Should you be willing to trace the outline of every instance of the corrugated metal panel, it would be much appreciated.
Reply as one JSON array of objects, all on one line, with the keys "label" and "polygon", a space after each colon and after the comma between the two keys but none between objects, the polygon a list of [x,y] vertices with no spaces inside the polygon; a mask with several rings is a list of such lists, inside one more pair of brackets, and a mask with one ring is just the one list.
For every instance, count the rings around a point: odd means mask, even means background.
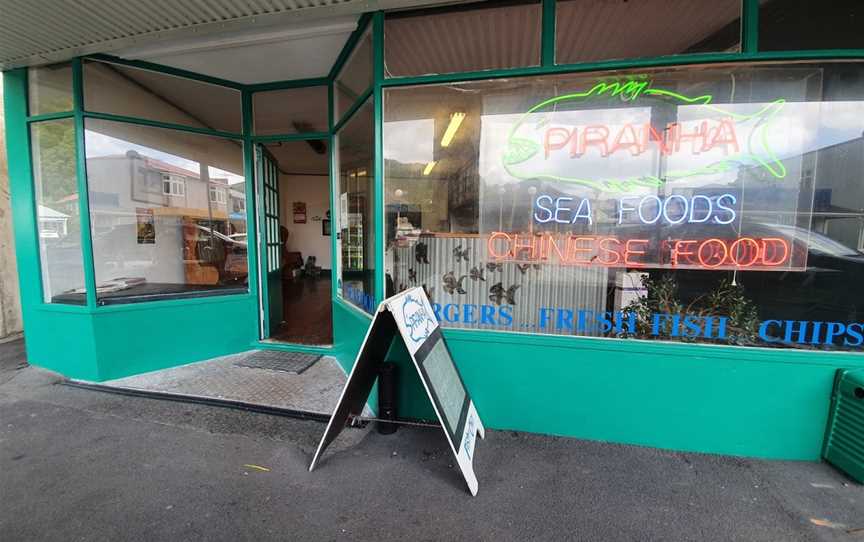
[{"label": "corrugated metal panel", "polygon": [[7,69],[12,67],[60,61],[82,54],[102,52],[169,39],[180,39],[228,31],[268,27],[304,18],[324,18],[377,10],[441,3],[440,0],[173,0],[0,0],[0,68]]},{"label": "corrugated metal panel", "polygon": [[[618,0],[573,0],[558,3],[556,59],[562,64],[612,59],[656,56],[690,52],[720,51],[731,47],[737,51],[741,0],[642,0],[629,2]],[[386,42],[388,47],[387,68],[393,76],[414,75],[538,65],[540,58],[540,5],[536,4],[496,6],[490,3],[491,8],[438,14],[432,16],[395,18],[387,23]]]},{"label": "corrugated metal panel", "polygon": [[586,62],[599,60],[656,56],[692,52],[721,51],[731,46],[736,51],[740,34],[739,22],[742,2],[737,0],[642,0],[635,2],[571,0],[559,3],[556,30],[557,44],[556,59],[562,63]]},{"label": "corrugated metal panel", "polygon": [[[458,317],[444,318],[442,326],[451,328],[494,329],[527,332],[568,334],[567,330],[542,329],[539,314],[539,308],[557,308],[601,312],[605,310],[608,269],[601,267],[582,267],[545,264],[520,266],[515,263],[502,263],[497,266],[486,266],[493,262],[486,257],[486,237],[471,236],[441,237],[421,236],[418,242],[410,246],[395,248],[391,271],[396,291],[423,285],[433,303],[459,305],[459,322],[449,321]],[[512,305],[512,325],[500,325],[499,308],[503,305]],[[482,322],[482,305],[494,308],[496,325]],[[473,316],[479,323],[465,322],[464,305],[477,305]],[[513,295],[511,300],[501,293],[509,292]],[[500,283],[500,289],[493,288]]]},{"label": "corrugated metal panel", "polygon": [[[531,4],[497,6],[491,3],[485,5],[485,9],[474,9],[420,16],[398,17],[388,20],[385,35],[387,51],[386,67],[390,76],[418,75],[531,66],[540,65],[541,4],[537,3]],[[446,35],[445,41],[439,38]]]}]

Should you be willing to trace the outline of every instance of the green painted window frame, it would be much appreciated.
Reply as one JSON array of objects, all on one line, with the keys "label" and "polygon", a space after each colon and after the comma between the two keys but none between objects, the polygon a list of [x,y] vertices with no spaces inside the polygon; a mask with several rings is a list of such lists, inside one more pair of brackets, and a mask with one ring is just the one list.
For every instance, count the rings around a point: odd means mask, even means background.
[{"label": "green painted window frame", "polygon": [[[377,33],[372,21],[376,15],[364,14],[360,19],[356,28],[347,41],[336,61],[330,71],[328,77],[331,90],[329,98],[329,108],[331,116],[335,118],[336,124],[331,126],[331,133],[337,132],[366,101],[371,94],[374,87],[377,76],[374,59]],[[372,42],[373,51],[372,82],[369,87],[362,91],[351,105],[344,111],[338,111],[336,107],[338,99],[335,88],[336,82],[344,69],[353,56],[360,43],[368,34]]]},{"label": "green painted window frame", "polygon": [[[82,96],[80,92],[82,87],[81,74],[82,59],[76,58],[71,61],[73,77],[72,81],[73,109],[69,111],[30,116],[29,95],[29,71],[23,71],[24,92],[26,108],[25,127],[27,134],[27,145],[30,189],[32,201],[28,202],[36,210],[35,173],[33,166],[31,127],[40,123],[64,119],[72,119],[74,128],[74,156],[76,175],[76,186],[78,197],[81,237],[80,241],[82,265],[86,290],[84,305],[58,304],[45,302],[44,287],[41,270],[43,265],[39,244],[38,223],[33,238],[35,254],[35,262],[39,280],[35,281],[35,288],[39,301],[40,307],[50,307],[53,311],[83,313],[94,309],[96,305],[94,269],[92,257],[92,244],[90,226],[89,205],[87,201],[86,177],[83,173],[82,166],[83,132],[83,119],[81,115]],[[16,244],[22,240],[16,238]],[[35,214],[32,221],[37,221]]]},{"label": "green painted window frame", "polygon": [[[32,200],[33,176],[29,135],[29,124],[39,121],[74,118],[76,130],[76,168],[79,193],[87,194],[86,163],[84,152],[84,119],[95,118],[158,127],[238,140],[242,142],[247,202],[254,202],[257,194],[254,187],[254,143],[270,141],[322,139],[329,143],[331,209],[335,206],[334,189],[338,180],[332,149],[335,134],[371,95],[374,102],[374,211],[377,217],[374,236],[384,240],[383,143],[383,92],[389,87],[497,79],[543,75],[666,66],[692,66],[706,64],[789,60],[864,60],[864,49],[795,50],[763,52],[759,50],[759,0],[742,0],[740,52],[684,54],[647,58],[610,60],[577,64],[555,64],[555,32],[556,0],[542,0],[541,65],[531,67],[421,76],[384,78],[384,11],[364,13],[326,77],[279,81],[248,85],[144,61],[127,60],[104,54],[89,55],[73,59],[74,107],[72,111],[29,117],[26,109],[27,69],[18,69],[7,88],[23,83],[25,110],[7,116],[7,122],[16,123],[15,130],[10,130],[10,161],[26,159],[26,167],[16,168],[20,176],[29,176],[31,186],[26,192]],[[85,59],[99,60],[153,71],[235,89],[241,92],[242,128],[240,133],[215,131],[136,118],[85,111],[83,103],[83,63]],[[328,132],[256,136],[252,132],[252,97],[255,92],[320,85],[328,86]],[[253,297],[257,305],[259,296],[257,280],[249,280],[248,293],[215,295],[203,298],[158,300],[126,305],[97,306],[88,198],[81,197],[78,204],[82,219],[82,246],[88,302],[84,306],[40,304],[38,309],[56,312],[105,313],[148,309],[154,307],[223,302],[233,299]],[[373,83],[340,118],[334,118],[334,81],[365,32],[370,28],[373,51]],[[247,232],[256,241],[248,245],[248,267],[258,273],[257,226],[257,205],[247,205]],[[375,269],[374,286],[376,303],[382,302],[385,291],[384,246],[379,241],[375,246]],[[458,330],[458,334],[490,340],[497,336],[512,340],[512,333],[483,330]],[[29,230],[16,235],[16,243],[24,243],[28,252],[38,240]],[[42,284],[22,281],[22,288],[42,299]],[[333,277],[331,295],[334,303],[340,302]],[[337,251],[336,236],[331,236],[331,251]],[[21,101],[20,96],[9,102],[8,110]],[[578,337],[566,337],[566,341],[586,340]],[[558,340],[536,336],[537,341]],[[318,351],[322,348],[309,347],[302,350]],[[249,323],[257,328],[258,321]],[[28,220],[35,222],[35,215]]]},{"label": "green painted window frame", "polygon": [[[401,76],[385,78],[382,69],[375,69],[375,86],[385,87],[464,82],[478,80],[555,74],[665,66],[685,66],[712,63],[823,59],[864,59],[864,49],[839,49],[762,51],[758,50],[759,0],[741,0],[741,51],[728,53],[721,52],[666,55],[657,57],[615,59],[584,63],[564,64],[555,64],[556,0],[543,0],[543,11],[541,37],[541,66],[417,76]],[[383,27],[374,29],[377,36],[383,37]]]},{"label": "green painted window frame", "polygon": [[[350,112],[334,129],[331,141],[333,145],[338,145],[338,137],[344,127],[355,118],[356,113],[368,105],[373,106],[373,130],[374,134],[373,143],[373,200],[374,238],[372,258],[375,266],[373,270],[373,300],[375,308],[380,304],[383,291],[380,287],[379,280],[383,275],[383,271],[379,265],[383,260],[383,246],[376,241],[381,238],[379,230],[383,232],[379,203],[379,199],[383,201],[377,182],[378,175],[376,170],[379,166],[378,151],[375,141],[379,132],[378,113],[371,92],[365,92],[366,100],[355,105]],[[331,146],[331,209],[336,209],[340,203],[335,200],[340,193],[340,176],[338,152],[334,152]],[[338,282],[341,278],[342,265],[340,256],[338,265],[332,265],[333,277],[333,297],[368,316],[370,315],[344,297],[338,286]],[[337,235],[330,235],[333,239],[334,254],[341,249]],[[341,224],[336,220],[334,231],[341,231]]]},{"label": "green painted window frame", "polygon": [[[383,196],[383,101],[382,90],[393,87],[444,84],[483,80],[655,67],[683,67],[719,63],[733,63],[808,60],[864,60],[864,49],[795,50],[763,52],[758,49],[759,11],[759,0],[741,0],[741,46],[739,52],[682,54],[644,58],[619,59],[573,64],[555,64],[556,0],[542,0],[541,66],[418,76],[385,77],[383,44],[384,12],[375,12],[373,22],[375,121],[376,138],[375,157],[375,191]],[[591,337],[561,336],[504,331],[472,329],[447,329],[444,334],[455,338],[500,343],[528,341],[533,344],[546,346],[583,344],[627,352],[643,348],[666,352],[671,348],[678,348],[677,352],[708,353],[715,352],[722,356],[737,358],[743,350],[751,358],[777,360],[777,352],[770,348],[727,345],[697,345],[681,344],[665,341],[633,341],[604,338],[600,340]],[[796,360],[811,360],[814,356],[822,360],[843,359],[864,354],[844,352],[807,352],[783,349],[782,356],[794,356]],[[384,257],[382,243],[376,243],[379,259],[376,266],[376,274],[381,270],[381,276],[376,278],[379,304],[384,294]],[[377,239],[384,239],[383,224],[384,202],[375,200],[382,231],[376,231]]]},{"label": "green painted window frame", "polygon": [[[97,301],[95,273],[86,168],[85,119],[97,119],[158,128],[235,140],[243,144],[244,177],[250,179],[251,170],[247,155],[252,142],[247,139],[251,134],[251,96],[244,85],[141,61],[130,61],[100,54],[72,59],[73,75],[73,111],[24,117],[28,132],[31,124],[46,121],[69,118],[74,119],[75,133],[75,157],[76,177],[79,196],[79,213],[81,217],[81,243],[86,292],[86,301],[84,305],[63,305],[48,303],[43,298],[39,308],[58,312],[101,313],[134,310],[143,310],[155,306],[171,305],[186,302],[218,302],[227,298],[245,298],[251,295],[258,295],[255,282],[250,280],[246,293],[217,293],[204,297],[189,296],[176,299],[158,299],[137,303],[100,306]],[[83,63],[92,59],[190,79],[233,89],[240,93],[242,130],[236,133],[199,128],[135,117],[89,111],[84,108],[84,85]],[[247,205],[247,232],[255,239],[254,209]],[[254,244],[247,249],[247,264],[251,270],[252,261],[257,261],[257,248]],[[251,201],[254,196],[253,188],[248,181],[246,187],[247,201]],[[32,186],[35,181],[32,169],[32,157],[30,161],[30,182]],[[37,249],[37,265],[40,270],[42,263]],[[43,288],[40,280],[37,286],[41,297]],[[32,145],[28,135],[27,148],[31,152]],[[25,88],[27,84],[27,71],[24,70]],[[38,236],[34,241],[38,244]]]},{"label": "green painted window frame", "polygon": [[[254,175],[254,144],[281,141],[299,141],[322,140],[326,142],[328,150],[329,179],[328,183],[330,208],[334,209],[337,203],[338,173],[335,169],[336,154],[333,149],[336,140],[335,135],[338,131],[362,105],[371,93],[371,88],[365,91],[337,123],[334,112],[334,81],[367,29],[372,18],[372,14],[364,14],[360,19],[357,26],[348,39],[327,76],[323,77],[276,81],[239,86],[243,93],[243,130],[245,174],[247,179],[253,179],[249,184],[254,193],[251,197],[248,193],[247,200],[254,203],[247,206],[247,213],[251,213],[249,229],[251,237],[253,228],[255,242],[249,245],[249,266],[256,271],[256,280],[250,280],[249,289],[260,312],[261,288],[266,297],[266,283],[259,284],[260,264],[259,260],[257,232],[259,228],[257,211],[259,204]],[[253,98],[255,93],[270,91],[321,86],[327,86],[328,128],[327,132],[315,132],[255,135],[253,125]],[[262,348],[309,353],[331,353],[335,347],[335,340],[333,346],[314,346],[295,344],[278,344],[263,340],[259,337],[256,344]],[[331,303],[342,303],[337,286],[339,271],[334,263],[331,267]],[[336,235],[331,235],[331,254],[336,254],[338,243]],[[258,336],[259,321],[253,322]],[[357,309],[358,313],[368,317],[369,315]],[[346,302],[345,306],[355,308]],[[336,330],[334,321],[334,339]]]},{"label": "green painted window frame", "polygon": [[[79,185],[82,194],[89,194],[87,184],[85,133],[85,120],[90,119],[111,121],[140,126],[152,127],[233,140],[241,143],[246,199],[252,202],[253,191],[246,166],[247,145],[244,136],[248,117],[251,121],[251,109],[247,112],[244,101],[244,90],[242,85],[146,62],[122,60],[105,54],[76,58],[73,71],[76,129],[76,157]],[[84,62],[88,60],[95,60],[193,80],[237,91],[240,99],[241,117],[241,132],[231,132],[201,128],[175,123],[159,121],[137,117],[90,111],[84,107]],[[116,307],[132,307],[140,305],[142,310],[155,306],[161,306],[172,299],[154,299],[150,301],[137,303],[120,303],[108,306],[99,305],[96,296],[95,268],[90,220],[89,197],[79,197],[80,208],[82,218],[82,246],[84,251],[85,277],[87,284],[87,308],[97,313],[109,312]],[[180,302],[219,300],[226,298],[245,298],[253,294],[253,281],[250,280],[245,293],[229,292],[223,293],[216,291],[205,296],[199,296],[193,293],[188,296],[179,296],[176,300]],[[247,237],[255,234],[252,224],[254,213],[246,205]],[[250,253],[255,252],[247,245],[247,268],[251,269]]]}]

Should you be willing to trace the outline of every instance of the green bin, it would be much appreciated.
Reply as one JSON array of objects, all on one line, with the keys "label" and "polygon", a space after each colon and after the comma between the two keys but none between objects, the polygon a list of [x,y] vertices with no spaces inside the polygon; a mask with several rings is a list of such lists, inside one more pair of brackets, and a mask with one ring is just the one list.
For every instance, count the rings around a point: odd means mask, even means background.
[{"label": "green bin", "polygon": [[839,370],[836,377],[823,453],[824,459],[860,483],[864,483],[864,368],[854,370]]}]

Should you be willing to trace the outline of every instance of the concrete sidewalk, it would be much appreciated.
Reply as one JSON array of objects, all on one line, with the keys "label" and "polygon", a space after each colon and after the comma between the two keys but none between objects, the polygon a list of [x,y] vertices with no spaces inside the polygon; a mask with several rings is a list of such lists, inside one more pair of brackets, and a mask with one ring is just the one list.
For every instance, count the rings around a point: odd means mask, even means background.
[{"label": "concrete sidewalk", "polygon": [[864,540],[864,489],[823,464],[760,461],[683,453],[492,430],[478,446],[475,465],[481,489],[476,499],[469,496],[442,436],[435,430],[403,427],[393,436],[347,428],[314,474],[307,472],[310,457],[325,426],[320,423],[189,404],[119,396],[62,386],[53,374],[20,365],[21,357],[4,344],[0,348],[0,540],[617,540]]}]

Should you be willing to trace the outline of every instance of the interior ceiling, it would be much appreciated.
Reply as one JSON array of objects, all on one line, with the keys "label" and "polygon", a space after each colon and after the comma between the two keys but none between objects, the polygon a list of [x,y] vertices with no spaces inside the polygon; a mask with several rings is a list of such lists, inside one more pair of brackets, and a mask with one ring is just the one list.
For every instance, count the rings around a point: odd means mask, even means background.
[{"label": "interior ceiling", "polygon": [[109,63],[96,62],[92,64],[114,71],[125,79],[142,88],[158,100],[176,108],[198,121],[207,128],[235,133],[241,131],[241,123],[242,109],[239,91],[233,89],[211,85],[188,79],[175,77],[152,71],[137,69]]},{"label": "interior ceiling", "polygon": [[[142,58],[167,60],[169,64],[181,67],[204,67],[213,74],[232,79],[232,71],[221,64],[234,64],[237,78],[249,83],[289,78],[277,63],[275,75],[236,64],[254,58],[256,64],[274,60],[312,65],[320,62],[327,65],[313,75],[325,74],[332,64],[326,62],[340,47],[362,13],[380,10],[402,9],[442,3],[461,3],[472,0],[218,0],[84,0],[68,1],[46,0],[0,0],[0,69],[55,63],[88,54],[125,52],[130,55],[143,54]],[[285,42],[295,42],[291,48]]]},{"label": "interior ceiling", "polygon": [[[277,161],[279,170],[284,174],[323,175],[329,175],[327,147],[327,141],[316,141],[312,142],[302,141],[288,141],[277,143],[269,143],[265,145],[267,149]],[[326,150],[322,155],[318,150]]]}]

